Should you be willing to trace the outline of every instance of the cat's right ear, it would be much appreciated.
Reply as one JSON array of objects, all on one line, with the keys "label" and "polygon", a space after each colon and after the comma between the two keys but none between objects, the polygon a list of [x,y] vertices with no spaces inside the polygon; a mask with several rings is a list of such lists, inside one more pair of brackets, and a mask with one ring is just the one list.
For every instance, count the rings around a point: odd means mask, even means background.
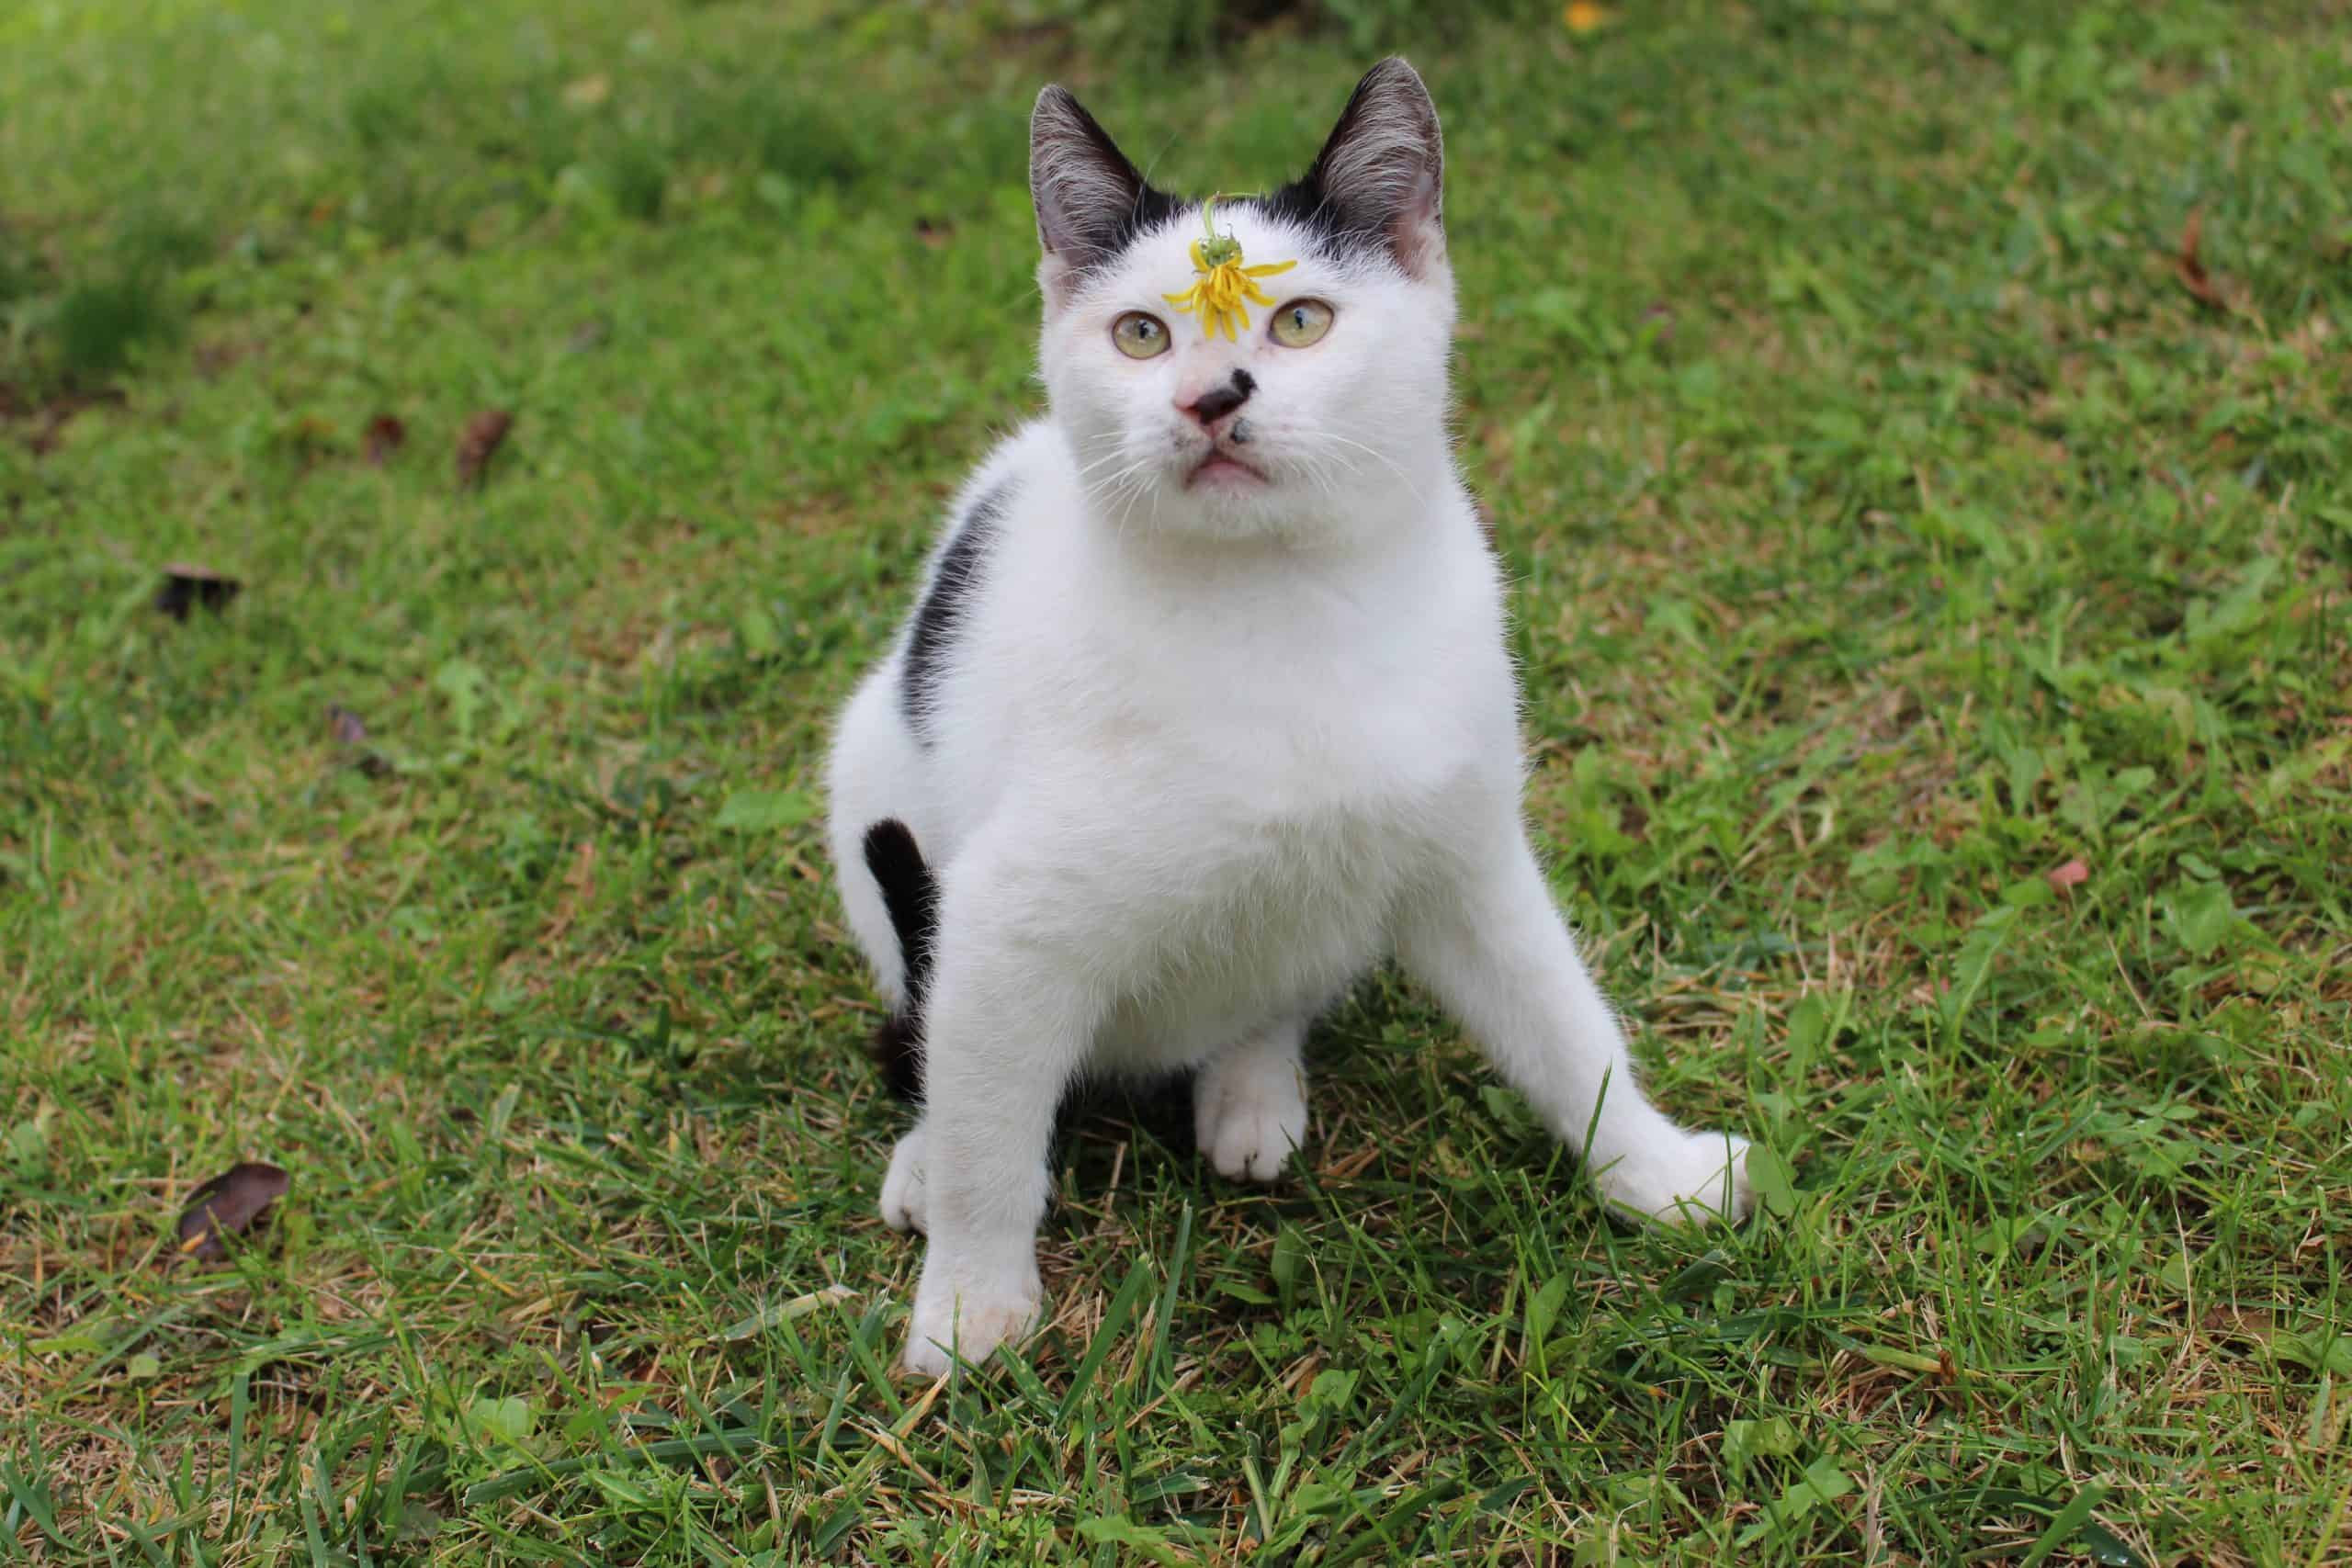
[{"label": "cat's right ear", "polygon": [[1053,85],[1043,89],[1033,110],[1030,177],[1044,260],[1040,272],[1049,305],[1061,305],[1077,280],[1114,257],[1138,227],[1171,203],[1149,185],[1102,129],[1067,89]]}]

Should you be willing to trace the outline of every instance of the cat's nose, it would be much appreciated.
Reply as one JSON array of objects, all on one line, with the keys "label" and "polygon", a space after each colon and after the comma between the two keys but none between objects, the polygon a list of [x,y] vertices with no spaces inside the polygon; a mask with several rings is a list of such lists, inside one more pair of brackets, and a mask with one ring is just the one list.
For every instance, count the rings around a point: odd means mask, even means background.
[{"label": "cat's nose", "polygon": [[1214,385],[1189,402],[1179,405],[1204,428],[1213,428],[1217,422],[1245,403],[1255,390],[1254,378],[1245,370],[1237,368],[1227,381]]}]

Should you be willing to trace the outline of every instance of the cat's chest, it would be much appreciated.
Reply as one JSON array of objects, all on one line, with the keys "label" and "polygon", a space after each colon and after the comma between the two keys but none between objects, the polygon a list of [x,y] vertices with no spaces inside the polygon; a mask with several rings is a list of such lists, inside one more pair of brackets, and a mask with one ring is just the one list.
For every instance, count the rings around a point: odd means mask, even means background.
[{"label": "cat's chest", "polygon": [[1116,699],[1095,706],[1097,722],[1119,737],[1119,749],[1178,798],[1227,813],[1238,821],[1345,829],[1350,823],[1414,810],[1446,789],[1480,750],[1474,733],[1490,720],[1497,695],[1476,660],[1449,645],[1442,627],[1385,624],[1355,608],[1306,601],[1287,612],[1261,610],[1243,624],[1206,622],[1177,628],[1159,639],[1127,638],[1117,653]]},{"label": "cat's chest", "polygon": [[1254,825],[1344,833],[1416,813],[1464,772],[1469,754],[1462,723],[1464,699],[1419,673],[1365,666],[1351,669],[1326,656],[1275,664],[1216,659],[1199,660],[1138,684],[1136,700],[1115,720],[1130,758],[1153,782],[1159,797],[1246,827]]}]

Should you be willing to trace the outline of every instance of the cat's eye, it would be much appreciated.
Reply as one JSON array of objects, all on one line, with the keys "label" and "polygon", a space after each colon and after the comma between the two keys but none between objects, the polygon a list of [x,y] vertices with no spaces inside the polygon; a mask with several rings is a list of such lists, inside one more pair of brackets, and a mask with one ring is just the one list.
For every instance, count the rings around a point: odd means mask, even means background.
[{"label": "cat's eye", "polygon": [[1328,303],[1315,299],[1299,299],[1282,304],[1273,314],[1270,330],[1274,341],[1287,347],[1301,348],[1313,344],[1326,334],[1333,322],[1335,312]]},{"label": "cat's eye", "polygon": [[1156,317],[1141,311],[1130,311],[1122,315],[1114,322],[1112,334],[1115,344],[1122,353],[1132,358],[1146,359],[1159,355],[1170,347],[1170,333],[1165,323]]}]

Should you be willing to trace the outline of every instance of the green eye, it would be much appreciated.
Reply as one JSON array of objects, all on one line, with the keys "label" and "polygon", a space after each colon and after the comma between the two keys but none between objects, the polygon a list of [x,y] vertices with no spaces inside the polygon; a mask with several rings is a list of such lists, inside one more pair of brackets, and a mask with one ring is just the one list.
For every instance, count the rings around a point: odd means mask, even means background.
[{"label": "green eye", "polygon": [[1336,315],[1331,306],[1318,299],[1300,299],[1284,303],[1274,311],[1271,325],[1272,337],[1279,344],[1295,349],[1309,346],[1322,338],[1329,329]]},{"label": "green eye", "polygon": [[1154,316],[1139,311],[1131,311],[1119,316],[1113,325],[1114,342],[1122,353],[1135,359],[1148,359],[1165,352],[1170,344],[1170,335],[1166,324]]}]

